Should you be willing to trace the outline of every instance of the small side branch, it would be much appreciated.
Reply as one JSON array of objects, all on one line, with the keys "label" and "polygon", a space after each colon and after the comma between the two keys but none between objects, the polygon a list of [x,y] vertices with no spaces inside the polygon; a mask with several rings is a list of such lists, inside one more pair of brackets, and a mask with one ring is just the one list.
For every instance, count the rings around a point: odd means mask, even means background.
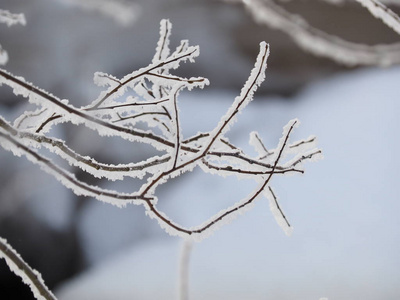
[{"label": "small side branch", "polygon": [[[170,234],[178,235],[184,237],[192,237],[193,239],[200,240],[205,237],[205,233],[207,232],[211,233],[210,229],[223,224],[225,220],[232,220],[238,213],[242,213],[245,209],[250,207],[258,196],[261,194],[268,185],[273,175],[285,149],[288,143],[289,138],[293,128],[297,125],[298,121],[296,119],[289,122],[284,128],[284,134],[279,143],[278,147],[279,151],[274,162],[271,173],[263,177],[263,181],[249,196],[225,211],[221,211],[220,213],[213,217],[202,225],[196,228],[192,228],[188,229],[176,224],[166,217],[163,213],[159,212],[153,203],[149,201],[146,202],[147,206],[147,213],[152,217],[156,218],[161,226],[167,229]],[[161,174],[147,186],[143,192],[143,195],[147,193],[153,185],[164,177],[166,173]]]},{"label": "small side branch", "polygon": [[282,228],[286,235],[290,236],[293,230],[293,228],[288,221],[285,215],[278,202],[278,199],[270,186],[269,185],[267,189],[265,189],[264,194],[269,201],[270,207],[270,209],[276,221],[281,228]]}]

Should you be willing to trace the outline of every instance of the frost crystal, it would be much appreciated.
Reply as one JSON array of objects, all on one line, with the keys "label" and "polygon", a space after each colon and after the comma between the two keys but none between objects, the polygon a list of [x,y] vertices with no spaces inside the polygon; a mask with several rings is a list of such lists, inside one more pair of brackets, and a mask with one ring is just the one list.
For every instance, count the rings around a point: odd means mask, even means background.
[{"label": "frost crystal", "polygon": [[[94,83],[104,89],[90,105],[78,108],[35,86],[22,78],[0,69],[0,84],[9,86],[15,94],[25,98],[38,108],[23,113],[11,123],[0,116],[0,146],[18,156],[25,156],[78,195],[88,196],[119,206],[124,206],[131,203],[145,206],[147,216],[157,220],[161,227],[170,234],[200,240],[209,235],[216,229],[249,209],[262,194],[269,199],[271,210],[277,222],[288,235],[292,230],[269,184],[273,175],[303,173],[302,162],[321,158],[321,152],[315,145],[316,137],[311,137],[293,143],[289,143],[291,133],[299,124],[298,120],[291,120],[284,128],[282,135],[275,149],[267,149],[258,133],[250,133],[250,144],[255,147],[258,157],[252,157],[230,142],[225,135],[236,120],[239,114],[252,100],[255,92],[264,80],[270,46],[262,41],[255,64],[239,95],[214,129],[185,139],[182,134],[178,99],[181,91],[185,89],[202,88],[209,83],[207,79],[200,77],[185,78],[171,74],[183,62],[193,62],[199,54],[199,46],[191,46],[184,39],[177,48],[171,51],[169,39],[172,27],[168,20],[161,20],[160,36],[152,62],[148,66],[128,74],[122,78],[100,72],[94,74]],[[206,173],[252,179],[258,183],[257,187],[245,197],[232,206],[218,213],[202,224],[191,228],[185,228],[175,222],[157,208],[156,188],[170,179],[192,171],[197,165]],[[128,141],[145,143],[163,152],[140,162],[123,164],[108,164],[80,154],[69,146],[64,140],[50,136],[50,129],[62,123],[69,123],[85,126],[103,136],[118,136]],[[82,182],[72,172],[41,153],[40,148],[45,148],[67,162],[96,177],[112,180],[122,180],[127,177],[148,179],[137,191],[126,193],[105,189]]]}]

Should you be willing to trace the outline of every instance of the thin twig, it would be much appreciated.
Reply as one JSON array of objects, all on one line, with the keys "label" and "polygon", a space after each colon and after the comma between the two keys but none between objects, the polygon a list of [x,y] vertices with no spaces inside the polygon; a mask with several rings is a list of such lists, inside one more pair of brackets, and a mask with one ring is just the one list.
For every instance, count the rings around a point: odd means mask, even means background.
[{"label": "thin twig", "polygon": [[[99,177],[99,172],[95,171],[101,171],[102,176],[111,179],[117,179],[115,173],[120,173],[121,176],[138,177],[137,171],[145,171],[152,167],[163,164],[169,161],[170,157],[167,155],[160,157],[155,156],[148,160],[143,162],[126,164],[120,164],[116,165],[97,162],[95,159],[80,155],[66,145],[64,141],[59,140],[42,135],[35,134],[28,132],[22,132],[9,124],[5,120],[0,117],[0,127],[7,131],[11,135],[15,138],[23,140],[30,140],[36,142],[37,147],[43,145],[63,158],[68,160],[73,165],[82,167],[82,164],[90,168],[86,169],[93,175]],[[106,175],[111,172],[110,176]],[[60,150],[58,152],[54,149]]]}]

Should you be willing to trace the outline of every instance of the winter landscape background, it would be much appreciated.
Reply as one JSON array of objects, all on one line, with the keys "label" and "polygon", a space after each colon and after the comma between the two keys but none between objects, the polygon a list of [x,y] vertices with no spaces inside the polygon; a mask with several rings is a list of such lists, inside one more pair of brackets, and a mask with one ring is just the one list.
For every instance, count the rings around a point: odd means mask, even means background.
[{"label": "winter landscape background", "polygon": [[[271,51],[266,80],[254,100],[243,112],[229,134],[230,139],[249,151],[248,134],[257,129],[270,148],[275,146],[287,121],[296,117],[302,122],[294,134],[294,139],[317,135],[325,160],[306,165],[306,174],[302,176],[274,177],[272,184],[294,229],[292,237],[285,236],[272,217],[266,199],[260,198],[254,208],[194,247],[190,262],[190,299],[361,299],[398,299],[400,295],[400,236],[398,228],[399,194],[398,122],[400,68],[345,68],[325,59],[313,57],[299,49],[285,35],[256,24],[241,6],[217,1],[138,1],[139,12],[136,22],[124,28],[112,19],[61,1],[38,0],[34,2],[2,0],[1,8],[26,14],[27,26],[1,27],[0,43],[9,52],[10,60],[5,68],[79,107],[96,97],[99,90],[92,82],[94,71],[103,71],[120,77],[150,63],[158,37],[160,19],[169,18],[173,25],[172,42],[187,38],[192,45],[200,45],[200,55],[195,64],[186,64],[181,72],[186,76],[206,76],[212,84],[204,90],[181,93],[180,104],[184,137],[213,128],[238,94],[252,67],[261,39],[270,42]],[[167,235],[154,221],[147,218],[142,207],[132,206],[121,209],[87,198],[79,198],[26,160],[0,150],[0,236],[4,237],[17,249],[30,265],[41,272],[46,282],[60,299],[176,299],[181,240]],[[161,209],[183,225],[195,225],[237,200],[251,189],[251,182],[219,178],[196,171],[172,182],[158,191]],[[320,26],[357,41],[369,43],[395,42],[398,38],[361,8],[351,4],[338,8],[304,1],[303,6],[294,4],[293,8],[315,21]],[[86,129],[60,132],[77,150],[108,161],[138,159],[149,149],[142,145],[132,146],[117,139],[98,138]],[[31,295],[2,261],[0,267],[0,295],[15,299],[32,299]],[[24,100],[13,96],[8,87],[1,87],[0,113],[6,118],[11,119],[26,108]],[[117,186],[122,190],[130,190],[137,184],[129,181]]]}]

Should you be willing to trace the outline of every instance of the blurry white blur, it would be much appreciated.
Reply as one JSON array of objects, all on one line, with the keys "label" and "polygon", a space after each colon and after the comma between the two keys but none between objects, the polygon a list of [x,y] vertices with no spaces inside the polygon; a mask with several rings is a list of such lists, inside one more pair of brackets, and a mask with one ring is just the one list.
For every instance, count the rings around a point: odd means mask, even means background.
[{"label": "blurry white blur", "polygon": [[[242,5],[222,1],[146,0],[126,2],[133,13],[120,22],[91,1],[84,7],[73,0],[0,0],[0,8],[25,14],[27,26],[0,27],[0,43],[10,56],[5,69],[79,107],[89,103],[101,90],[93,84],[93,72],[100,71],[121,77],[150,63],[158,39],[160,19],[167,18],[173,23],[171,40],[175,46],[182,38],[201,48],[195,64],[185,64],[176,72],[184,76],[205,76],[212,84],[203,90],[182,93],[179,100],[184,137],[213,128],[238,94],[252,67],[261,41],[270,42],[271,50],[266,80],[253,101],[240,116],[228,135],[230,140],[251,152],[248,142],[249,132],[257,130],[270,148],[275,146],[287,121],[296,117],[302,121],[292,140],[317,135],[325,160],[307,164],[303,176],[275,177],[272,184],[294,229],[292,236],[288,238],[278,226],[269,210],[267,199],[260,197],[253,208],[200,243],[194,244],[189,263],[189,299],[341,299],[400,299],[400,222],[398,217],[400,189],[398,184],[400,161],[395,152],[399,147],[400,67],[376,68],[346,68],[323,58],[317,58],[302,51],[284,34],[255,23]],[[41,272],[45,281],[60,299],[178,299],[179,258],[183,242],[178,238],[169,236],[152,220],[145,216],[143,207],[132,206],[122,209],[88,198],[78,197],[27,160],[0,149],[0,236],[6,238],[31,266]],[[253,183],[203,174],[197,170],[160,187],[157,193],[160,209],[182,225],[191,226],[201,223],[220,210],[239,200],[251,190]],[[288,9],[303,16],[316,27],[349,40],[370,44],[391,43],[400,39],[355,2],[334,7],[322,1],[284,1]],[[139,161],[148,155],[149,146],[99,137],[88,129],[63,127],[59,133],[75,150],[110,163]],[[29,289],[0,262],[0,299],[32,299]],[[0,87],[0,114],[10,122],[27,108],[25,99],[14,96],[7,86]],[[109,183],[79,174],[86,182],[127,192],[138,188],[141,184],[130,179],[120,183]]]}]

